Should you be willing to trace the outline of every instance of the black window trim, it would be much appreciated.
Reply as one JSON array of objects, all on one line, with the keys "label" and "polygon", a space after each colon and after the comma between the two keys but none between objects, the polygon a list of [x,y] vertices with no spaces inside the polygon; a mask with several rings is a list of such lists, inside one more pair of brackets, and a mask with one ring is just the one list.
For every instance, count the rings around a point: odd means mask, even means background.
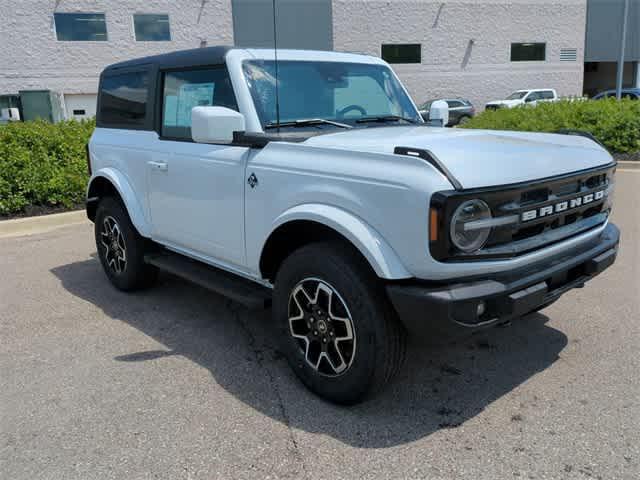
[{"label": "black window trim", "polygon": [[[155,113],[155,106],[153,100],[155,94],[154,89],[156,84],[154,71],[158,68],[151,64],[141,64],[136,66],[113,69],[103,71],[100,77],[98,93],[96,119],[96,127],[117,129],[149,131],[153,131],[153,121]],[[102,120],[102,107],[101,103],[103,79],[130,73],[146,73],[148,77],[147,99],[145,119],[141,125],[130,124],[113,123],[105,124]]]},{"label": "black window trim", "polygon": [[[139,12],[139,11],[133,13],[131,17],[132,24],[133,30],[133,40],[136,42],[148,43],[149,42],[153,43],[158,42],[172,42],[171,23],[171,18],[169,13],[159,13]],[[137,37],[135,22],[135,16],[160,16],[164,14],[167,18],[169,25],[169,38],[165,40],[139,40]]]},{"label": "black window trim", "polygon": [[[53,31],[55,38],[56,42],[80,42],[101,43],[109,41],[109,32],[106,12],[96,12],[74,11],[53,11]],[[104,17],[105,31],[105,36],[104,40],[60,40],[58,37],[58,27],[57,23],[55,19],[56,14],[77,15],[101,15]]]},{"label": "black window trim", "polygon": [[[153,130],[155,130],[158,135],[159,140],[168,141],[175,141],[191,143],[195,143],[192,138],[162,136],[162,126],[164,110],[163,106],[164,92],[165,74],[173,72],[182,72],[204,70],[225,69],[230,79],[230,75],[226,63],[218,63],[207,65],[199,65],[191,67],[174,67],[158,68],[156,76],[156,80],[157,90],[155,94],[155,112],[157,113],[154,120]],[[237,99],[235,93],[235,89],[233,89],[234,100],[237,108]],[[227,143],[216,143],[216,145],[230,145]]]}]

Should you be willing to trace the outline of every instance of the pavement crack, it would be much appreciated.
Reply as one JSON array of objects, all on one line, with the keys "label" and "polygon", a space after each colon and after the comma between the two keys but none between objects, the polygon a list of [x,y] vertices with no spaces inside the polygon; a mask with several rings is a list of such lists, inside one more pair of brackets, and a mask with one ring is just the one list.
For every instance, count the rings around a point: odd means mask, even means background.
[{"label": "pavement crack", "polygon": [[295,433],[291,425],[291,421],[284,402],[273,373],[265,361],[265,351],[257,343],[255,336],[246,321],[246,317],[241,314],[242,308],[235,305],[230,302],[229,309],[233,314],[246,336],[249,348],[253,354],[256,362],[259,368],[264,371],[275,395],[280,414],[287,429],[290,447],[289,450],[294,460],[301,466],[303,473],[303,478],[310,478],[306,466],[302,452],[295,437]]}]

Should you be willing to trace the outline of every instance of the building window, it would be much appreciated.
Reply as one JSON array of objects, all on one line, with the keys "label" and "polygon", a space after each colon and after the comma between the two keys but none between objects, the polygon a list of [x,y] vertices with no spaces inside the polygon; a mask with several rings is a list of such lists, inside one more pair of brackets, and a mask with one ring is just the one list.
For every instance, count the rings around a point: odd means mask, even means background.
[{"label": "building window", "polygon": [[520,61],[544,61],[546,58],[546,43],[511,43],[511,62]]},{"label": "building window", "polygon": [[62,41],[107,41],[107,33],[105,15],[96,13],[54,13],[54,20],[57,40]]},{"label": "building window", "polygon": [[162,137],[191,140],[191,109],[196,106],[220,106],[238,110],[235,97],[228,73],[226,68],[220,67],[216,68],[166,72],[164,76],[162,128],[161,129]]},{"label": "building window", "polygon": [[389,63],[399,64],[404,63],[421,63],[421,44],[383,44],[381,50],[383,60]]},{"label": "building window", "polygon": [[103,77],[100,88],[99,109],[99,126],[109,127],[130,126],[144,126],[147,113],[149,76],[147,72],[130,72],[114,75],[110,75]]},{"label": "building window", "polygon": [[171,41],[170,32],[169,16],[166,14],[133,14],[134,23],[135,37],[136,41]]}]

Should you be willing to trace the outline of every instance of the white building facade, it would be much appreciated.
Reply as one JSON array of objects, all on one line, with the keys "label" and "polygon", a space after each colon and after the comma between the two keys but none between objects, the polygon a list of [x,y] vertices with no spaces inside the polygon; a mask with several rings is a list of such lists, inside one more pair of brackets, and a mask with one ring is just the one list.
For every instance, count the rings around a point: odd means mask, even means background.
[{"label": "white building facade", "polygon": [[[435,98],[465,97],[481,109],[488,100],[504,97],[514,90],[525,88],[555,88],[560,95],[580,95],[583,91],[587,0],[276,0],[277,45],[283,48],[307,48],[362,52],[382,57],[391,62],[417,103]],[[66,117],[86,118],[94,114],[99,74],[106,65],[122,60],[175,50],[220,45],[274,47],[272,0],[0,0],[0,96],[15,95],[24,90],[51,90],[62,94]]]}]

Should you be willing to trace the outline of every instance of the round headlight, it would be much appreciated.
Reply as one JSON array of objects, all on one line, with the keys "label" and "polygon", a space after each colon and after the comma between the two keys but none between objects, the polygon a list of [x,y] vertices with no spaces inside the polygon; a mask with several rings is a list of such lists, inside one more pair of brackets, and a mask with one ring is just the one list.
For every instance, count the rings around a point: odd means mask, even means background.
[{"label": "round headlight", "polygon": [[458,249],[466,253],[471,253],[483,247],[491,231],[491,227],[483,227],[481,222],[475,222],[492,218],[491,210],[485,202],[481,200],[475,199],[463,202],[455,211],[452,218],[450,228],[450,236],[453,243]]}]

